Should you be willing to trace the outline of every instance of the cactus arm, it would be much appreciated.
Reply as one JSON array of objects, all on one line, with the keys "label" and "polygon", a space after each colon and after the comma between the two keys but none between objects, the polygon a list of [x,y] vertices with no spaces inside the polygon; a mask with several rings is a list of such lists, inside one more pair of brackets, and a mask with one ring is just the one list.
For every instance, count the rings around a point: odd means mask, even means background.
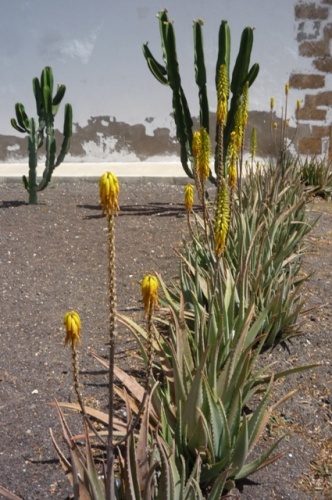
[{"label": "cactus arm", "polygon": [[65,109],[65,118],[64,123],[63,134],[64,138],[62,143],[60,152],[56,161],[55,166],[56,167],[60,165],[64,159],[69,150],[71,137],[72,135],[72,130],[73,116],[72,107],[70,104],[66,104]]},{"label": "cactus arm", "polygon": [[41,118],[43,114],[44,109],[43,106],[43,94],[41,86],[38,78],[36,76],[33,80],[33,90],[35,98],[36,104],[36,108],[38,117]]},{"label": "cactus arm", "polygon": [[26,130],[20,127],[17,122],[15,118],[12,118],[11,120],[11,124],[17,131],[21,133],[25,133],[26,131]]},{"label": "cactus arm", "polygon": [[253,29],[247,26],[242,33],[239,51],[233,71],[231,85],[232,97],[229,109],[226,126],[224,132],[225,155],[226,155],[228,146],[230,141],[230,135],[235,127],[235,118],[237,109],[239,104],[239,100],[243,92],[244,86],[247,82],[251,85],[255,80],[259,71],[259,66],[256,62],[249,71],[250,60],[253,43]]},{"label": "cactus arm", "polygon": [[60,85],[58,85],[57,92],[52,101],[52,114],[54,118],[56,115],[62,100],[65,94],[66,90],[66,86],[62,84]]},{"label": "cactus arm", "polygon": [[206,73],[203,48],[202,21],[198,20],[199,21],[194,22],[194,35],[195,77],[196,83],[199,88],[200,118],[200,123],[201,127],[204,127],[209,133],[209,111],[207,94],[206,81]]},{"label": "cactus arm", "polygon": [[[29,204],[37,204],[37,158],[36,135],[36,129],[35,122],[34,118],[30,118],[29,123],[29,130],[30,130],[28,138],[29,163],[28,185],[29,199]],[[24,184],[26,184],[23,179]]]},{"label": "cactus arm", "polygon": [[51,122],[53,121],[52,108],[52,97],[50,88],[46,85],[42,88],[43,92],[43,97],[45,113],[46,122]]},{"label": "cactus arm", "polygon": [[244,83],[248,74],[249,67],[251,54],[253,43],[253,28],[247,27],[243,30],[241,38],[239,52],[235,64],[232,75],[231,90],[234,95],[240,96],[242,92]]},{"label": "cactus arm", "polygon": [[192,170],[188,165],[188,161],[189,157],[192,157],[192,128],[193,124],[185,95],[182,88],[180,88],[178,93],[173,93],[173,107],[177,138],[180,144],[180,157],[183,168],[186,174],[189,178],[193,178],[193,174]]},{"label": "cactus arm", "polygon": [[21,128],[26,132],[30,131],[29,130],[29,119],[25,111],[24,105],[20,103],[16,103],[15,108],[16,116],[19,127]]},{"label": "cactus arm", "polygon": [[166,48],[166,37],[167,39],[166,30],[166,26],[167,26],[169,22],[167,14],[167,9],[160,11],[159,12],[157,16],[159,20],[159,26],[160,34],[162,45],[163,59],[167,67],[167,58],[168,56]]},{"label": "cactus arm", "polygon": [[216,68],[216,74],[215,78],[216,90],[218,86],[218,79],[219,69],[221,64],[225,64],[227,69],[228,75],[229,80],[230,57],[231,43],[231,38],[230,29],[227,21],[223,20],[221,23],[219,30],[218,43],[218,54]]},{"label": "cactus arm", "polygon": [[158,81],[164,85],[169,85],[166,68],[159,63],[154,57],[148,47],[148,43],[142,45],[143,54],[146,60],[148,66],[150,70],[153,75]]},{"label": "cactus arm", "polygon": [[245,80],[245,84],[247,81],[249,85],[249,87],[253,84],[256,79],[258,75],[259,71],[260,68],[258,63],[255,63],[251,68]]},{"label": "cactus arm", "polygon": [[53,78],[53,72],[51,67],[48,66],[44,68],[41,75],[41,80],[40,80],[42,89],[43,88],[46,87],[49,87],[51,95],[53,94],[54,79]]}]

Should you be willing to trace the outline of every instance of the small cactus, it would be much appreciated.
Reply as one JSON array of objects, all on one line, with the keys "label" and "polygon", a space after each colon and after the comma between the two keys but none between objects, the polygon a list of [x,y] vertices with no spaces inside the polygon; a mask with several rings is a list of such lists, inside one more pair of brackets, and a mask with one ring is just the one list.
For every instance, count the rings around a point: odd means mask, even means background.
[{"label": "small cactus", "polygon": [[[16,118],[11,118],[11,124],[18,132],[28,134],[29,170],[28,178],[23,176],[24,187],[29,192],[29,204],[37,204],[37,192],[46,188],[50,181],[55,168],[61,164],[69,150],[72,133],[72,108],[70,104],[65,104],[65,111],[63,133],[63,140],[59,154],[56,157],[56,145],[54,125],[54,119],[65,93],[66,89],[65,85],[61,84],[57,86],[56,92],[53,98],[53,89],[54,85],[52,67],[45,67],[42,72],[40,80],[37,77],[33,79],[33,90],[36,102],[36,106],[38,118],[38,126],[36,126],[36,119],[28,117],[23,104],[19,103],[15,105]],[[37,175],[38,153],[40,149],[44,144],[45,140],[45,154],[46,156],[44,172],[41,180],[37,183]]]}]

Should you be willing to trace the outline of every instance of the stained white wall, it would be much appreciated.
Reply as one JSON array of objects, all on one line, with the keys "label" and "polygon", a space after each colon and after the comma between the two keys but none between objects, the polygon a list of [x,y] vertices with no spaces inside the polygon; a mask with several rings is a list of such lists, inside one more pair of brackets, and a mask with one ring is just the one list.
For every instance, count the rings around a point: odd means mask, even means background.
[{"label": "stained white wall", "polygon": [[[29,114],[34,114],[34,103],[31,84],[32,78],[39,75],[45,65],[52,66],[56,81],[67,84],[66,101],[71,102],[74,109],[74,121],[83,126],[90,116],[111,115],[122,121],[130,123],[141,123],[149,116],[158,118],[158,123],[170,124],[171,92],[156,81],[147,69],[141,50],[142,43],[148,41],[151,49],[157,58],[162,59],[156,13],[164,7],[168,8],[170,18],[174,20],[180,64],[184,86],[193,115],[198,113],[197,90],[194,82],[192,21],[201,17],[204,21],[204,41],[209,82],[210,108],[215,106],[214,77],[218,31],[221,20],[227,19],[231,28],[233,61],[236,54],[242,30],[247,24],[256,28],[252,61],[261,65],[260,75],[252,88],[249,107],[253,110],[269,110],[270,95],[275,95],[277,109],[282,106],[285,83],[293,70],[303,70],[307,62],[305,58],[298,58],[294,14],[295,0],[71,0],[2,0],[0,22],[0,134],[15,134],[10,123],[16,101],[24,102]],[[290,109],[294,106],[299,94],[292,91]]]}]

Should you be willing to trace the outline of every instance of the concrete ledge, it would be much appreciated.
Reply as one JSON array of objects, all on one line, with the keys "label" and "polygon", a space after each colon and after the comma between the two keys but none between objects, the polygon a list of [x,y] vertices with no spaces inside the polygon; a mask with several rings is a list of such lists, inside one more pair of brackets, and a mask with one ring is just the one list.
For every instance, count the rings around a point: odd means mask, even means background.
[{"label": "concrete ledge", "polygon": [[[125,184],[147,184],[151,183],[155,184],[172,185],[185,185],[188,183],[193,183],[193,181],[187,177],[163,177],[159,176],[155,177],[151,176],[140,176],[135,177],[133,176],[129,177],[121,175],[117,177],[120,183]],[[66,183],[73,182],[85,182],[98,183],[100,177],[95,176],[83,177],[71,176],[61,177],[53,177],[49,185],[49,186],[65,182]],[[23,185],[21,177],[15,176],[0,176],[0,184],[7,184],[18,183]]]}]

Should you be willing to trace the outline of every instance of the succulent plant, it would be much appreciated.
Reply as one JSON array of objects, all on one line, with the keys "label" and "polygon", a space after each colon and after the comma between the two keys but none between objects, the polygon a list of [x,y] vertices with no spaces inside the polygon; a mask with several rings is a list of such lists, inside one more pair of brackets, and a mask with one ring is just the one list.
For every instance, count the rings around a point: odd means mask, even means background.
[{"label": "succulent plant", "polygon": [[[35,98],[38,118],[38,125],[34,118],[28,118],[23,104],[19,103],[15,105],[16,118],[11,118],[11,124],[18,132],[28,134],[29,172],[28,177],[23,176],[23,183],[25,188],[29,194],[29,204],[37,204],[37,192],[41,191],[46,188],[50,181],[55,168],[61,164],[69,150],[72,133],[72,108],[70,104],[65,104],[65,111],[63,133],[63,139],[60,151],[56,156],[56,144],[54,124],[54,120],[67,88],[63,84],[59,84],[53,97],[53,89],[54,85],[53,76],[53,72],[51,67],[45,67],[42,72],[40,80],[36,77],[33,80],[33,90]],[[38,154],[45,143],[45,167],[42,178],[38,183],[37,176]]]},{"label": "succulent plant", "polygon": [[[238,54],[233,71],[230,86],[232,96],[229,104],[229,88],[224,89],[224,93],[220,93],[220,67],[225,68],[224,75],[228,86],[230,70],[230,47],[231,39],[230,30],[227,21],[222,21],[219,29],[218,48],[218,54],[216,68],[216,87],[219,101],[223,95],[226,120],[223,124],[217,123],[215,173],[217,173],[221,158],[219,154],[221,150],[223,163],[225,160],[231,134],[235,127],[236,114],[241,102],[241,98],[246,86],[251,87],[258,74],[260,66],[256,63],[250,68],[250,61],[253,42],[253,28],[247,27],[243,30]],[[176,127],[177,138],[180,144],[180,155],[183,169],[190,178],[194,178],[193,129],[193,121],[182,85],[176,48],[175,32],[173,23],[169,20],[167,10],[161,10],[158,15],[164,65],[158,62],[151,52],[147,43],[143,45],[143,53],[150,71],[161,84],[171,86],[173,98],[173,110]],[[207,93],[205,60],[204,55],[202,25],[203,21],[199,19],[193,24],[195,77],[198,88],[200,111],[200,124],[209,134],[210,130],[208,97]],[[210,180],[215,183],[217,178],[210,172]]]}]

